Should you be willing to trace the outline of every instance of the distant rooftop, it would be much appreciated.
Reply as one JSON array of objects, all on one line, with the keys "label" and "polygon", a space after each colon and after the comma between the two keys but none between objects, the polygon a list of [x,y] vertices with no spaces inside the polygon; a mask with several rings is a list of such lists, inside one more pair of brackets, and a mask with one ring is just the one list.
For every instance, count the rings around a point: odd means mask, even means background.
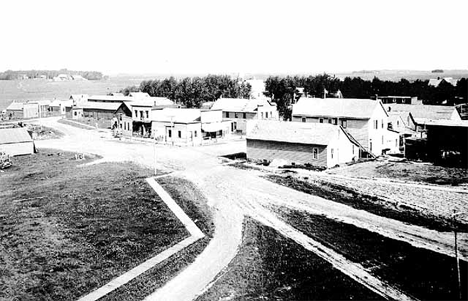
[{"label": "distant rooftop", "polygon": [[377,106],[381,105],[380,101],[368,99],[335,98],[307,98],[301,97],[297,103],[293,105],[292,115],[309,116],[338,117],[342,117],[360,119],[369,119]]}]

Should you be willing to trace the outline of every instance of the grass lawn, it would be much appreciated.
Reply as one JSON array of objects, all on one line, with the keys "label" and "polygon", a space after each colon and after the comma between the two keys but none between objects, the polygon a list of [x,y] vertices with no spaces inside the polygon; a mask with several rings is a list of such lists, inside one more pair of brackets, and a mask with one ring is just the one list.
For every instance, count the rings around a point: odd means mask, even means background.
[{"label": "grass lawn", "polygon": [[81,123],[76,121],[76,120],[61,119],[57,122],[60,123],[68,125],[82,129],[88,130],[92,130],[93,129],[85,125]]},{"label": "grass lawn", "polygon": [[[388,238],[367,230],[333,220],[320,215],[314,215],[298,211],[282,210],[287,221],[294,227],[309,236],[340,253],[351,261],[360,263],[374,275],[383,280],[396,286],[419,299],[426,300],[454,300],[458,298],[458,288],[455,258],[424,249],[414,247],[407,243]],[[462,290],[462,298],[466,301],[468,288],[468,266],[466,261],[460,261]]]},{"label": "grass lawn", "polygon": [[206,293],[196,300],[321,300],[325,299],[334,300],[354,299],[361,300],[378,300],[382,298],[332,267],[332,265],[291,240],[284,237],[273,229],[265,226],[251,219],[247,218],[244,224],[243,242],[236,256],[226,269],[224,274],[220,275],[217,281]]},{"label": "grass lawn", "polygon": [[145,178],[153,172],[129,163],[105,163],[83,167],[76,167],[93,159],[76,161],[73,153],[61,152],[54,150],[40,150],[39,154],[15,158],[13,167],[0,174],[0,299],[31,300],[73,300],[103,285],[112,279],[188,236],[187,231],[146,182]]},{"label": "grass lawn", "polygon": [[214,226],[212,222],[212,215],[205,198],[191,182],[181,178],[167,177],[157,179],[157,181],[171,196],[174,200],[195,223],[207,236],[167,259],[145,273],[134,279],[127,284],[117,289],[106,296],[101,300],[141,300],[159,288],[195,260],[198,254],[200,254],[208,244],[214,231]]},{"label": "grass lawn", "polygon": [[272,175],[268,175],[264,177],[273,182],[305,193],[319,196],[325,199],[345,204],[357,209],[364,210],[377,215],[397,220],[408,223],[425,227],[439,231],[452,231],[455,227],[460,231],[466,232],[467,225],[458,221],[454,224],[453,221],[442,218],[437,216],[433,216],[410,208],[398,208],[394,206],[390,206],[387,202],[376,197],[360,193],[349,187],[344,186],[323,181],[319,183],[315,183],[299,180],[290,176]]}]

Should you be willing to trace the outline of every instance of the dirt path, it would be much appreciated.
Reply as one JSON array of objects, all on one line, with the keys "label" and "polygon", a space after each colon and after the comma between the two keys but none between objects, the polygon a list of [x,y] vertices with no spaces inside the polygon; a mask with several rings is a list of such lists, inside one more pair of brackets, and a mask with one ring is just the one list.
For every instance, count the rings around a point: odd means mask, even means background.
[{"label": "dirt path", "polygon": [[[237,169],[219,164],[217,155],[242,151],[245,144],[236,143],[214,146],[186,148],[159,146],[148,144],[122,142],[106,139],[110,135],[101,132],[82,130],[59,124],[55,120],[43,119],[44,125],[59,129],[67,135],[63,140],[36,141],[37,147],[45,147],[93,153],[103,156],[107,161],[132,161],[147,167],[154,168],[155,161],[159,170],[173,171],[193,182],[207,198],[214,214],[215,231],[213,239],[195,262],[148,298],[148,300],[192,300],[210,284],[235,255],[242,238],[242,220],[245,213],[249,214],[294,239],[307,245],[315,252],[319,252],[322,248],[277,218],[269,207],[273,205],[284,206],[295,206],[314,213],[325,214],[329,217],[367,229],[395,239],[406,241],[418,247],[422,247],[453,256],[453,234],[437,232],[391,220],[340,204],[293,190],[270,182],[261,178],[257,172]],[[379,291],[382,296],[410,298],[388,285],[377,282],[373,279],[368,279],[359,266],[351,265],[336,254],[326,251],[323,255],[338,268],[374,290]],[[460,240],[459,248],[464,259],[468,258],[468,240],[466,236]]]}]

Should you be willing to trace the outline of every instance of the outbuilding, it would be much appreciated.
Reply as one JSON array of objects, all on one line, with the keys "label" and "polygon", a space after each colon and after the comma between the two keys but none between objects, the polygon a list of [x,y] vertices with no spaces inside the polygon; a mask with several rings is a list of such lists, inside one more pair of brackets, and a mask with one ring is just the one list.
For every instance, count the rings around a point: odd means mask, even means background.
[{"label": "outbuilding", "polygon": [[25,155],[29,154],[33,154],[35,149],[34,142],[28,132],[25,128],[8,128],[4,129],[0,129],[0,151],[5,152],[11,156]]},{"label": "outbuilding", "polygon": [[270,121],[259,121],[249,135],[247,135],[247,158],[254,161],[270,162],[274,160],[279,160],[291,164],[309,164],[313,166],[329,168],[341,164],[353,161],[359,158],[359,150],[363,148],[343,127],[337,125],[318,123],[305,123]]}]

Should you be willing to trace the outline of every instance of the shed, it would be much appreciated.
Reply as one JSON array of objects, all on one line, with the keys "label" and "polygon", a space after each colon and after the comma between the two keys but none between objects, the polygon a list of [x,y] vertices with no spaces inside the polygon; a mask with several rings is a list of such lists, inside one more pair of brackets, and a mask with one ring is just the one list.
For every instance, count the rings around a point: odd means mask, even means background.
[{"label": "shed", "polygon": [[0,150],[3,151],[12,156],[24,155],[29,154],[33,154],[35,149],[34,142],[28,132],[25,128],[8,128],[4,129],[0,129]]},{"label": "shed", "polygon": [[321,167],[330,167],[355,160],[359,157],[359,150],[363,148],[359,143],[348,134],[341,126],[329,124],[313,123],[282,122],[276,121],[259,121],[253,130],[247,137],[247,158],[256,161],[272,161],[276,159],[296,164],[308,164]]}]

